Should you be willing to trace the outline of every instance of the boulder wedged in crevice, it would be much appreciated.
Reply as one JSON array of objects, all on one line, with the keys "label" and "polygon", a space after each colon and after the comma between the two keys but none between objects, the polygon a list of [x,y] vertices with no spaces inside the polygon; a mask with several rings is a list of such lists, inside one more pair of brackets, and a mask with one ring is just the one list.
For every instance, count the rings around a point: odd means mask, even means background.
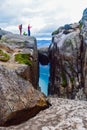
[{"label": "boulder wedged in crevice", "polygon": [[42,47],[44,48],[39,48],[38,51],[38,58],[41,65],[48,65],[49,61],[48,48],[49,47]]},{"label": "boulder wedged in crevice", "polygon": [[44,53],[43,55],[43,53],[39,53],[39,61],[41,65],[48,65],[49,61],[48,55]]}]

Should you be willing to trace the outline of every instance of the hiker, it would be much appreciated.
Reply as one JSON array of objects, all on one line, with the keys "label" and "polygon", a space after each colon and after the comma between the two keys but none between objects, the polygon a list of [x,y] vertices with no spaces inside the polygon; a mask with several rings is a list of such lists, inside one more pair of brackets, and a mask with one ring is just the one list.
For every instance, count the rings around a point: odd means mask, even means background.
[{"label": "hiker", "polygon": [[31,27],[29,23],[28,28],[28,36],[30,36],[30,29]]},{"label": "hiker", "polygon": [[21,34],[22,36],[22,25],[23,24],[19,25],[20,36]]}]

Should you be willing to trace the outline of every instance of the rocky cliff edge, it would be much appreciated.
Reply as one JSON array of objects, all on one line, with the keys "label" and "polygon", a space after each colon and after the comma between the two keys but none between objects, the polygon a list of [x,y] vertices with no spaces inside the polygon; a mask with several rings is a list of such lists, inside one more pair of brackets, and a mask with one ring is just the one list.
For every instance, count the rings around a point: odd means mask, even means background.
[{"label": "rocky cliff edge", "polygon": [[37,50],[36,39],[33,37],[22,36],[10,33],[3,30],[0,30],[0,74],[0,126],[5,126],[16,125],[22,123],[32,117],[36,115],[39,111],[48,107],[48,103],[46,98],[44,94],[37,90],[38,88],[38,79],[39,75],[38,71],[38,54]]}]

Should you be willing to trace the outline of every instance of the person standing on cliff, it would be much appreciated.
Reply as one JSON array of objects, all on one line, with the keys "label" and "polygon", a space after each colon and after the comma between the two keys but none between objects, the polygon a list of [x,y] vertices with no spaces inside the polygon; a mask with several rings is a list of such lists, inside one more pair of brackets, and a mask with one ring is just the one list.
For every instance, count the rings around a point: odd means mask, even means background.
[{"label": "person standing on cliff", "polygon": [[28,28],[28,36],[30,36],[30,29],[31,27],[29,23]]},{"label": "person standing on cliff", "polygon": [[22,36],[22,25],[23,24],[19,25],[20,36],[21,34]]}]

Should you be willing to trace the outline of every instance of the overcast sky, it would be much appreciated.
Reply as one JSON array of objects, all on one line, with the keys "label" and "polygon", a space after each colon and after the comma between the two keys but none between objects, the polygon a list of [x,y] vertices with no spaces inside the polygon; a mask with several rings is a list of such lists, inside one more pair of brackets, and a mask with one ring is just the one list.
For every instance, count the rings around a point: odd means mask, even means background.
[{"label": "overcast sky", "polygon": [[77,22],[81,19],[82,15],[84,9],[87,8],[87,0],[0,0],[0,27],[3,29],[10,31],[14,33],[19,33],[18,26],[19,24],[23,24],[23,31],[26,31],[27,33],[27,27],[29,23],[32,26],[31,31],[31,35],[32,35],[36,37],[47,37],[51,36],[51,33],[60,26],[65,25],[63,24],[68,24],[72,23]]}]

